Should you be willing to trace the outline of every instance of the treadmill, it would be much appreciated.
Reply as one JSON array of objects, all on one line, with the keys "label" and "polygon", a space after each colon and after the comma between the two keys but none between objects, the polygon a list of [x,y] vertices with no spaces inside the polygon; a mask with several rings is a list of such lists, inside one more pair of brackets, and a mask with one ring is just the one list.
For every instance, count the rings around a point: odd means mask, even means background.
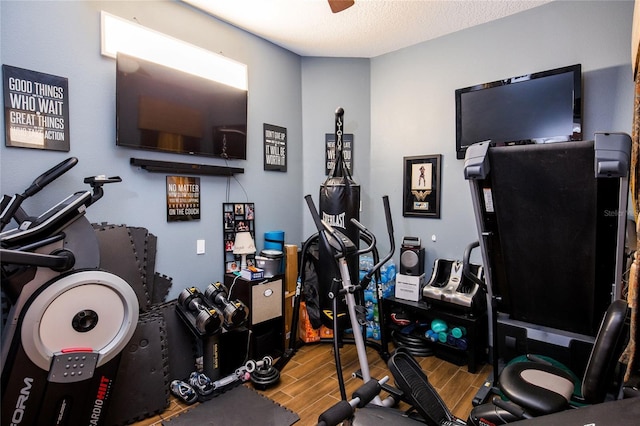
[{"label": "treadmill", "polygon": [[489,141],[474,144],[467,151],[464,167],[464,176],[469,182],[482,256],[489,301],[493,307],[490,311],[490,347],[494,362],[494,383],[498,372],[498,359],[505,362],[519,355],[533,353],[554,357],[578,374],[583,372],[601,320],[610,302],[623,297],[622,278],[625,262],[624,253],[631,138],[624,133],[596,133],[593,141],[563,142],[506,146],[495,146]]}]

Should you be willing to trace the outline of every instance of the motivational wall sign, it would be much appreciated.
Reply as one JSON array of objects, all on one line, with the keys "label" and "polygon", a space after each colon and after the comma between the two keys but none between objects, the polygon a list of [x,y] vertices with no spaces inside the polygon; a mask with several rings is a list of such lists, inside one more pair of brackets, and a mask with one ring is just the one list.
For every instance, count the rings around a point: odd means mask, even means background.
[{"label": "motivational wall sign", "polygon": [[167,176],[166,179],[167,192],[166,196],[167,204],[167,222],[198,220],[200,219],[200,177],[171,176]]},{"label": "motivational wall sign", "polygon": [[[325,175],[329,175],[330,171],[334,169],[336,158],[335,134],[325,134],[326,151],[325,154]],[[342,134],[343,145],[342,148],[344,164],[351,174],[353,172],[353,148],[354,134]]]},{"label": "motivational wall sign", "polygon": [[69,132],[69,118],[68,79],[52,75],[10,66],[2,65],[3,78],[5,121],[5,146],[64,151],[69,151],[70,147]]},{"label": "motivational wall sign", "polygon": [[264,123],[263,125],[264,133],[264,170],[280,171],[285,172],[287,171],[287,129],[282,127],[272,125]]}]

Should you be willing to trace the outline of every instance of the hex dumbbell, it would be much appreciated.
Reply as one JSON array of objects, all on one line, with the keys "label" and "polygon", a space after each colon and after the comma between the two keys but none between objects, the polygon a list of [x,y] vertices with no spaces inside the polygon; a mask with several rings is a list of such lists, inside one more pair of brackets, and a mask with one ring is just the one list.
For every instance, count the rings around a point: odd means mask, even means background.
[{"label": "hex dumbbell", "polygon": [[229,329],[240,326],[244,323],[248,316],[248,309],[244,303],[239,300],[236,300],[232,302],[228,300],[228,290],[223,284],[219,282],[211,283],[205,291],[205,298],[220,309],[222,313],[225,328]]},{"label": "hex dumbbell", "polygon": [[209,334],[213,334],[220,330],[223,320],[222,315],[217,308],[208,306],[204,301],[204,296],[197,288],[191,287],[184,290],[179,294],[178,303],[185,309],[194,313],[195,315],[195,325],[197,330],[202,333]]}]

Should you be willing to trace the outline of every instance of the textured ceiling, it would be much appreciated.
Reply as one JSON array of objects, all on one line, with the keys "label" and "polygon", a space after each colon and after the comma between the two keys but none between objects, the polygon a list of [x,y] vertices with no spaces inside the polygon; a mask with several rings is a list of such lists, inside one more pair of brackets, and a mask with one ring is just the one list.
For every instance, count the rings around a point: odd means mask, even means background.
[{"label": "textured ceiling", "polygon": [[326,0],[183,0],[184,2],[202,10],[213,16],[272,42],[302,56],[339,57],[357,57],[370,58],[529,9],[554,0],[355,0],[355,5],[334,15]]}]

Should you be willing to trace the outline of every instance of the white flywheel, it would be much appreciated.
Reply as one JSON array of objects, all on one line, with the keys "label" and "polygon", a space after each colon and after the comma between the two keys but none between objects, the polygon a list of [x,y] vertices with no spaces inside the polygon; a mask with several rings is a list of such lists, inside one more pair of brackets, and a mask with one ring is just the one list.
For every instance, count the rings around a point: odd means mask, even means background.
[{"label": "white flywheel", "polygon": [[29,306],[22,322],[21,331],[22,344],[26,353],[32,362],[47,372],[54,354],[67,350],[91,350],[99,354],[97,366],[101,366],[113,358],[127,345],[137,326],[139,305],[136,294],[128,283],[114,274],[97,270],[87,270],[76,272],[57,278],[42,291]]}]

